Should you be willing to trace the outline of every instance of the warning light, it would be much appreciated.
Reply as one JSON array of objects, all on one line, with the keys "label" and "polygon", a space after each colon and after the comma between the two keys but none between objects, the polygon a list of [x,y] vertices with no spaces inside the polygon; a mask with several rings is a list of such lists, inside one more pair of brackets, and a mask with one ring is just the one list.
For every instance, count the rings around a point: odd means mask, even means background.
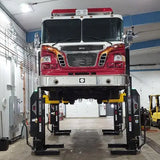
[{"label": "warning light", "polygon": [[133,121],[132,120],[132,117],[130,115],[128,118],[129,122]]},{"label": "warning light", "polygon": [[42,121],[42,118],[40,116],[39,118],[39,123],[43,122]]},{"label": "warning light", "polygon": [[110,8],[88,8],[88,13],[94,13],[98,12],[107,13],[113,13],[113,10]]},{"label": "warning light", "polygon": [[34,112],[36,110],[36,106],[33,106],[32,110],[33,109]]},{"label": "warning light", "polygon": [[56,9],[52,11],[51,13],[52,17],[54,14],[73,14],[74,13],[75,15],[76,9]]}]

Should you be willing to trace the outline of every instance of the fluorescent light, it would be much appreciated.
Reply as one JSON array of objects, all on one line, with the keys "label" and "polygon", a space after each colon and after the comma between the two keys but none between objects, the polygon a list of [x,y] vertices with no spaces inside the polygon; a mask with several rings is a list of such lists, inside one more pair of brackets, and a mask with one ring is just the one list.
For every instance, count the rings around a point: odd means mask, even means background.
[{"label": "fluorescent light", "polygon": [[24,13],[32,12],[33,11],[32,7],[28,4],[26,3],[22,3],[20,6],[21,11]]}]

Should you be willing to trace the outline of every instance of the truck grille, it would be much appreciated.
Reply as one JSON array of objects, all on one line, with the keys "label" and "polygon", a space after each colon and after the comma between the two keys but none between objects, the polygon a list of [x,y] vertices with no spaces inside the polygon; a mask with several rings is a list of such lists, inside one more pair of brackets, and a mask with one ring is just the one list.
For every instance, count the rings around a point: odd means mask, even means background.
[{"label": "truck grille", "polygon": [[97,54],[95,53],[77,53],[73,54],[67,54],[67,57],[69,66],[74,67],[87,67],[94,66],[96,62]]},{"label": "truck grille", "polygon": [[62,46],[61,49],[63,51],[89,51],[102,50],[103,49],[103,45],[80,45],[76,46]]}]

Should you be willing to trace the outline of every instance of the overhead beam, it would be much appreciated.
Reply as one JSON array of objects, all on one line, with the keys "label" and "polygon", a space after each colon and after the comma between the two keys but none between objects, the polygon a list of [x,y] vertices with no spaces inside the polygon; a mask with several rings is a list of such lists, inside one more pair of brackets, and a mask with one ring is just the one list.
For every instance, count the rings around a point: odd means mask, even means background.
[{"label": "overhead beam", "polygon": [[156,23],[160,22],[160,11],[156,11],[158,12],[152,12],[140,14],[134,15],[125,16],[123,17],[124,21],[124,27],[129,27],[135,25],[133,26],[137,25],[141,25],[151,23]]},{"label": "overhead beam", "polygon": [[134,43],[131,45],[130,50],[133,50],[145,48],[155,47],[159,47],[160,45],[160,39],[155,39],[157,40],[152,40],[141,42]]}]

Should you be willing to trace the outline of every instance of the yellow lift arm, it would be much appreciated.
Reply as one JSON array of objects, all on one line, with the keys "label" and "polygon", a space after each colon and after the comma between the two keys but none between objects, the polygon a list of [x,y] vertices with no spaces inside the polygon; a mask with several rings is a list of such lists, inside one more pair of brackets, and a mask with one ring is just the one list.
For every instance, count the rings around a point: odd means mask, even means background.
[{"label": "yellow lift arm", "polygon": [[[43,98],[45,98],[45,104],[57,104],[62,103],[67,104],[70,102],[68,101],[63,101],[63,99],[61,103],[59,100],[49,100],[49,96],[47,95],[43,95]],[[124,96],[126,96],[126,93],[121,93],[119,99],[110,99],[109,101],[105,100],[104,100],[101,102],[108,103],[106,102],[113,103],[120,103],[124,102]]]}]

